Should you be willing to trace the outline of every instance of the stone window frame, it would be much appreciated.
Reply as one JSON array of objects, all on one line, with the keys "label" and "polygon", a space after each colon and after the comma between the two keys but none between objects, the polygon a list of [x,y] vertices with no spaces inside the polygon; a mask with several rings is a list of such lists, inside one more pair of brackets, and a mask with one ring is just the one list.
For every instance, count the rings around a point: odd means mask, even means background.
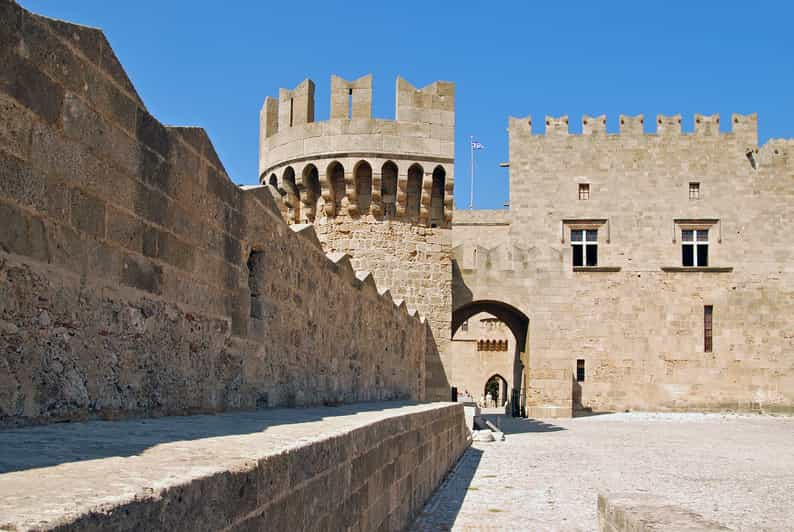
[{"label": "stone window frame", "polygon": [[590,183],[583,182],[578,184],[578,199],[581,201],[586,201],[590,199],[590,194],[591,190]]},{"label": "stone window frame", "polygon": [[[678,234],[683,236],[682,230],[701,230],[705,229],[709,230],[709,246],[714,240],[713,235],[716,235],[716,244],[722,244],[722,221],[718,218],[708,218],[692,219],[689,218],[685,219],[674,219],[672,226],[672,244],[679,244]],[[720,273],[729,273],[733,271],[733,267],[729,266],[710,266],[662,266],[661,270],[668,273],[693,272]],[[713,248],[709,250],[709,264],[714,263]],[[681,263],[681,260],[675,262]]]},{"label": "stone window frame", "polygon": [[[611,225],[608,218],[602,218],[600,219],[561,219],[561,243],[566,244],[566,236],[572,230],[598,230],[597,244],[611,244]],[[612,272],[618,272],[622,268],[615,266],[572,266],[574,272],[601,272],[605,273]]]},{"label": "stone window frame", "polygon": [[702,199],[701,188],[701,183],[693,181],[689,183],[689,200],[698,200]]}]

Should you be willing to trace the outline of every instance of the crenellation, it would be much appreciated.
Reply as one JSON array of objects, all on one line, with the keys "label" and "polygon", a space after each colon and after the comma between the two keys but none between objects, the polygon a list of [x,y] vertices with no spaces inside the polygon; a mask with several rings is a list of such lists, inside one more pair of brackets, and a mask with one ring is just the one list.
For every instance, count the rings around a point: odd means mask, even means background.
[{"label": "crenellation", "polygon": [[282,88],[279,89],[278,112],[278,131],[288,133],[294,127],[314,122],[314,98],[315,86],[313,80],[306,79],[292,90]]},{"label": "crenellation", "polygon": [[582,119],[582,135],[606,135],[606,115],[602,115],[596,116],[592,116],[584,115]]},{"label": "crenellation", "polygon": [[644,135],[644,118],[642,114],[634,115],[635,116],[619,114],[619,130],[621,135],[632,136],[639,136]]},{"label": "crenellation", "polygon": [[663,115],[659,114],[656,118],[656,133],[660,136],[674,136],[681,135],[682,131],[682,118],[680,114],[672,115]]},{"label": "crenellation", "polygon": [[719,114],[705,115],[695,113],[694,118],[694,134],[698,136],[718,136],[720,133],[720,118]]},{"label": "crenellation", "polygon": [[331,76],[331,99],[330,116],[331,120],[340,119],[344,120],[371,119],[372,115],[372,75],[368,74],[353,81],[348,81],[336,75]]},{"label": "crenellation", "polygon": [[548,136],[567,136],[569,133],[569,123],[568,116],[566,115],[559,117],[552,117],[547,115],[545,118],[545,134]]}]

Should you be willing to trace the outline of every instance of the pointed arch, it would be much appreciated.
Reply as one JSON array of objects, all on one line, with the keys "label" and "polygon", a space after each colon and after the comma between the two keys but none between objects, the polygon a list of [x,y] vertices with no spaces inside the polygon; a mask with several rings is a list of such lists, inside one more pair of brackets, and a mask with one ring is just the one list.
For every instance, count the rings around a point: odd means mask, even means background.
[{"label": "pointed arch", "polygon": [[389,160],[384,163],[381,170],[382,174],[381,179],[381,199],[383,207],[383,214],[384,218],[393,218],[396,214],[397,183],[398,175],[398,168],[396,164]]},{"label": "pointed arch", "polygon": [[315,165],[310,163],[304,168],[302,173],[303,195],[303,200],[306,207],[306,215],[308,220],[313,222],[319,213],[318,204],[321,197],[321,192],[318,169]]},{"label": "pointed arch", "polygon": [[296,222],[300,222],[300,207],[299,194],[296,182],[294,169],[290,166],[287,166],[282,175],[282,186],[286,194],[285,197],[285,202],[289,208],[288,215],[290,221]]},{"label": "pointed arch", "polygon": [[268,184],[274,187],[278,188],[278,179],[275,173],[271,174],[268,180]]},{"label": "pointed arch", "polygon": [[358,210],[360,214],[367,214],[370,208],[372,197],[372,166],[366,161],[363,160],[356,163],[354,170],[355,182],[357,197]]},{"label": "pointed arch", "polygon": [[430,226],[438,226],[444,224],[444,196],[446,176],[446,171],[440,164],[433,170],[432,179],[432,183],[430,209]]},{"label": "pointed arch", "polygon": [[419,217],[420,212],[421,190],[422,182],[424,174],[424,170],[420,164],[414,163],[408,170],[407,176],[406,197],[406,207],[405,211],[406,217],[411,219]]},{"label": "pointed arch", "polygon": [[335,215],[337,216],[341,215],[343,200],[346,196],[346,192],[344,176],[344,168],[340,162],[336,161],[333,161],[328,165],[326,174],[331,194],[331,201],[333,201]]}]

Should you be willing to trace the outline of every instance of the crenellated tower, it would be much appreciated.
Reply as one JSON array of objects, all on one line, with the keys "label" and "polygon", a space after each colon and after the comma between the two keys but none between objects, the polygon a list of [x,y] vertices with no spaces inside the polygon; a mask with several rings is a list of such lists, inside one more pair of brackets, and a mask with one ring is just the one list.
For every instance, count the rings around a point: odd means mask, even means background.
[{"label": "crenellated tower", "polygon": [[326,251],[350,253],[355,270],[370,270],[379,286],[391,288],[392,293],[427,318],[440,353],[439,358],[428,357],[428,397],[446,399],[449,393],[441,362],[450,338],[451,306],[451,229],[454,181],[454,83],[437,81],[419,89],[400,77],[396,81],[395,119],[372,118],[373,75],[367,75],[351,81],[332,75],[329,120],[314,121],[314,82],[307,78],[292,90],[280,89],[278,98],[266,97],[260,114],[259,182],[269,186],[287,223],[312,223]]}]

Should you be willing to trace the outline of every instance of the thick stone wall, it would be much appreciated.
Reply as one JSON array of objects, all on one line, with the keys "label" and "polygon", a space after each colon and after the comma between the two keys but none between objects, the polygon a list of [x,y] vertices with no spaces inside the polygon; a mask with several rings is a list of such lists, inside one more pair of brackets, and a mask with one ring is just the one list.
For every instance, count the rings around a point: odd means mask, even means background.
[{"label": "thick stone wall", "polygon": [[[794,304],[794,257],[787,228],[794,220],[793,142],[775,139],[758,148],[755,116],[733,115],[731,133],[719,132],[718,117],[696,115],[694,134],[681,133],[680,117],[658,117],[657,134],[644,134],[641,117],[621,117],[622,133],[606,135],[603,118],[584,117],[583,135],[569,135],[567,118],[547,120],[546,135],[531,134],[530,118],[510,119],[510,211],[493,222],[510,221],[494,235],[495,227],[453,227],[453,243],[461,274],[454,288],[455,298],[498,300],[514,306],[530,317],[527,403],[543,415],[568,415],[577,406],[603,410],[704,410],[741,409],[790,411],[794,406],[794,338],[791,334]],[[682,268],[682,227],[709,227],[709,268]],[[598,229],[598,268],[572,268],[571,228],[584,226]],[[713,350],[704,350],[704,305],[713,305]],[[585,360],[585,382],[574,382],[577,358]],[[689,183],[700,183],[700,199],[689,198]],[[579,200],[578,185],[589,184],[589,199]]]},{"label": "thick stone wall", "polygon": [[354,268],[370,271],[379,286],[389,287],[393,296],[404,300],[409,308],[416,309],[428,322],[432,335],[428,340],[428,351],[425,358],[426,364],[425,382],[427,398],[437,400],[449,399],[449,384],[447,372],[451,334],[450,325],[452,303],[451,232],[448,228],[434,228],[400,222],[384,222],[373,219],[338,217],[321,220],[314,225],[326,251],[349,253]]},{"label": "thick stone wall", "polygon": [[[407,405],[393,402],[298,409],[272,409],[254,412],[136,421],[78,423],[42,428],[38,427],[0,433],[5,442],[24,440],[37,448],[44,446],[43,467],[14,469],[18,464],[10,460],[2,464],[13,472],[0,473],[0,530],[117,531],[161,530],[166,531],[360,530],[365,531],[396,531],[405,529],[470,442],[462,405],[448,404]],[[62,463],[65,449],[77,450],[82,454],[98,452],[93,459]],[[85,446],[86,438],[99,443],[88,450]],[[61,435],[57,453],[51,442]]]},{"label": "thick stone wall", "polygon": [[32,15],[8,0],[0,1],[0,229],[0,423],[45,423],[65,419],[223,411],[227,409],[421,397],[428,326],[377,292],[371,275],[356,275],[345,256],[326,257],[311,227],[285,225],[268,187],[239,188],[230,181],[207,136],[201,128],[165,127],[148,113],[100,31]]}]

